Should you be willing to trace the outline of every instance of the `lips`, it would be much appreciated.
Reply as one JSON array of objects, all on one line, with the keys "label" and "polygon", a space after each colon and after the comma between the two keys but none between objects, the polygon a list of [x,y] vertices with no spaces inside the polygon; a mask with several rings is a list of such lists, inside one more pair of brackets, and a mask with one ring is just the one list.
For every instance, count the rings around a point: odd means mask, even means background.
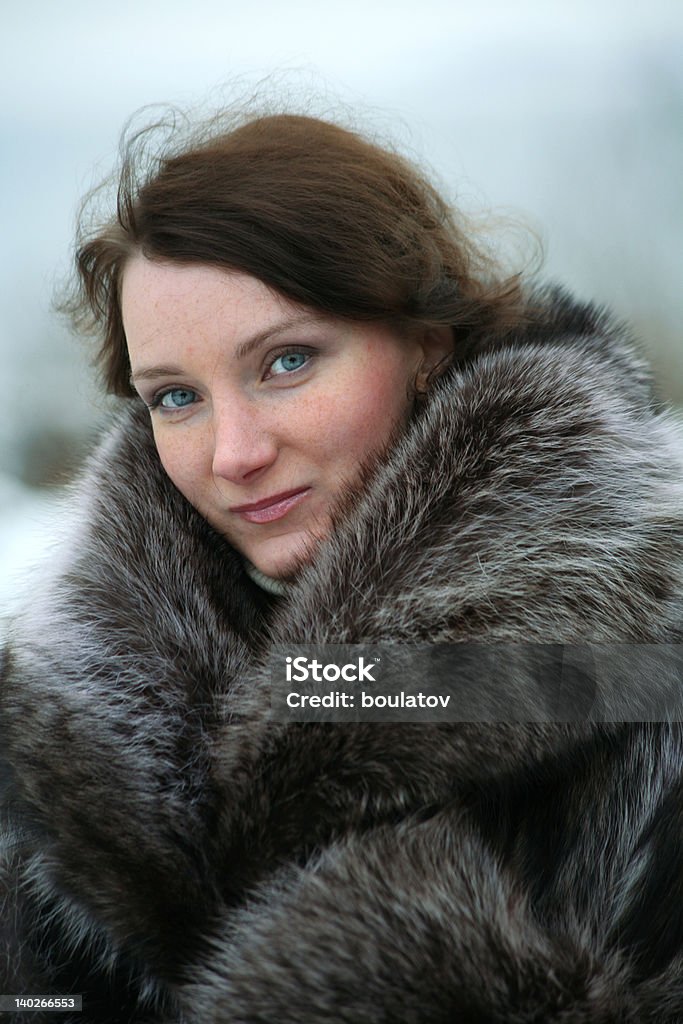
[{"label": "lips", "polygon": [[290,510],[301,502],[311,490],[307,487],[302,489],[293,490],[270,496],[258,502],[233,507],[230,511],[239,515],[246,520],[253,523],[268,523],[284,517]]}]

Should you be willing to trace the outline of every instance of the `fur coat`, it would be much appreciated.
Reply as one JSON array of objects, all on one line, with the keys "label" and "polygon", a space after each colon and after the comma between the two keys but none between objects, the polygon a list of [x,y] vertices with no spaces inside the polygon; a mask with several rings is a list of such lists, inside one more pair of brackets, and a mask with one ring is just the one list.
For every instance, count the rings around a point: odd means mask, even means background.
[{"label": "fur coat", "polygon": [[[36,586],[31,605],[15,621],[3,655],[0,707],[0,994],[83,994],[83,1013],[13,1014],[12,1021],[228,1024],[366,1024],[683,1022],[683,732],[672,713],[666,723],[537,720],[525,651],[541,649],[548,674],[564,643],[669,644],[680,642],[683,617],[683,447],[679,427],[653,395],[647,370],[622,328],[603,313],[550,290],[534,300],[535,315],[523,330],[474,344],[437,384],[398,442],[364,473],[364,486],[341,502],[333,534],[285,597],[271,596],[250,580],[238,555],[180,496],[159,466],[145,409],[130,401],[95,452],[74,495],[75,524]],[[528,711],[515,722],[399,724],[278,722],[271,710],[265,659],[273,646],[296,640],[307,643],[484,643],[501,652],[499,668]],[[654,670],[645,689],[665,685]],[[642,678],[631,694],[637,713]],[[630,685],[622,664],[616,685]]]}]

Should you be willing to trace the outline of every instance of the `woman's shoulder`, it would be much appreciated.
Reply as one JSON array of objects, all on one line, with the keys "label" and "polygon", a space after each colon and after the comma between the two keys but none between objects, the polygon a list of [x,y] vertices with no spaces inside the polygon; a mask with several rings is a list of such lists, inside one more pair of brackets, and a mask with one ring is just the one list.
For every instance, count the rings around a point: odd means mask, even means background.
[{"label": "woman's shoulder", "polygon": [[503,330],[476,336],[471,344],[464,346],[462,358],[456,352],[456,365],[466,365],[482,355],[509,349],[517,350],[530,347],[557,350],[564,353],[567,372],[581,372],[585,359],[590,364],[599,361],[605,374],[615,384],[620,383],[626,395],[649,406],[661,406],[655,381],[643,341],[637,337],[630,325],[605,304],[577,298],[565,287],[553,282],[537,282],[526,288],[516,324]]}]

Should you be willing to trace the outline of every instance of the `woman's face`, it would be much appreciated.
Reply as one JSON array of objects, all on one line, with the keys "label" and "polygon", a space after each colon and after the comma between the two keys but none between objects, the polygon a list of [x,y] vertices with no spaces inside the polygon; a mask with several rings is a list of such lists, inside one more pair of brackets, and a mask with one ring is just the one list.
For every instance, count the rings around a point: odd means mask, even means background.
[{"label": "woman's face", "polygon": [[450,341],[440,332],[431,332],[421,341],[406,341],[384,326],[339,320],[283,299],[254,277],[207,266],[153,262],[136,255],[124,268],[122,288],[122,309],[134,385],[150,408],[156,446],[167,474],[190,503],[256,567],[271,577],[286,577],[309,558],[330,527],[330,513],[344,486],[357,480],[359,464],[384,447],[410,414],[410,387],[421,367],[428,368],[444,354]]}]

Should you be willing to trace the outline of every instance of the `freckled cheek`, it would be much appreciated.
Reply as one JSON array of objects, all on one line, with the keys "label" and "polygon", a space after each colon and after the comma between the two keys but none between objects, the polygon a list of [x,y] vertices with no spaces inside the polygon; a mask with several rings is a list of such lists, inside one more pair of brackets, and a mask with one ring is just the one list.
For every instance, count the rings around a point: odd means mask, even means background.
[{"label": "freckled cheek", "polygon": [[365,376],[353,386],[328,398],[307,430],[302,429],[324,462],[337,461],[347,463],[355,463],[381,448],[388,442],[397,426],[406,420],[411,406],[407,393],[407,385],[402,375],[388,379],[382,374]]},{"label": "freckled cheek", "polygon": [[160,460],[167,474],[178,489],[191,503],[201,496],[206,475],[206,470],[205,466],[206,458],[202,451],[195,445],[177,437],[171,439],[167,437],[163,431],[155,431],[155,441]]}]

